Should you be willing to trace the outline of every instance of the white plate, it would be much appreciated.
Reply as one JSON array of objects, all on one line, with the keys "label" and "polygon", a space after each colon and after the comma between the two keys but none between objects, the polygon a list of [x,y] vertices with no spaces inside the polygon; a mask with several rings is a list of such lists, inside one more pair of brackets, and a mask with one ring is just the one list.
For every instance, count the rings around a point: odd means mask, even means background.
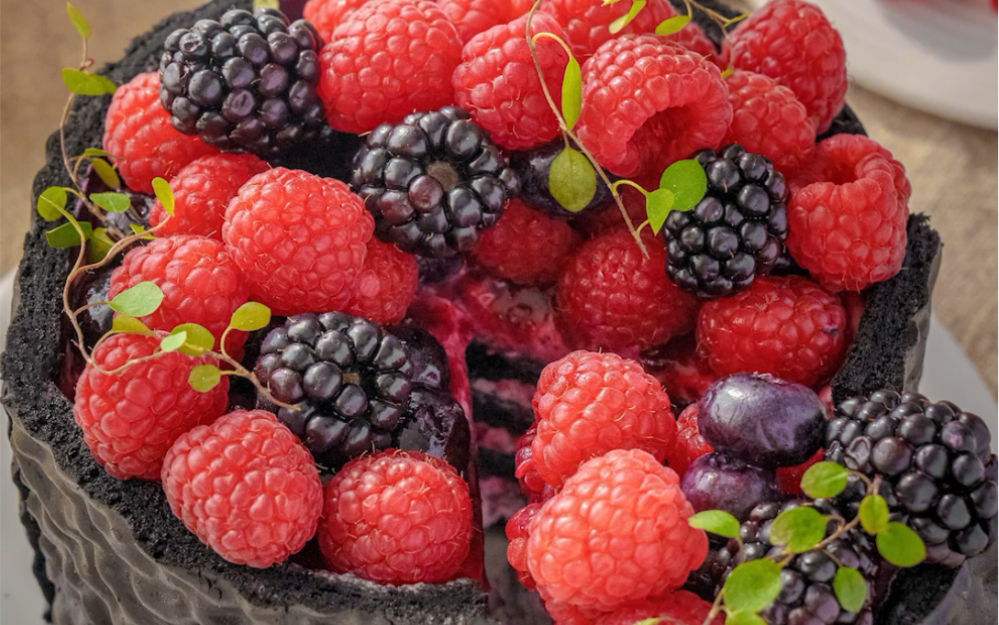
[{"label": "white plate", "polygon": [[[11,452],[7,436],[2,436],[0,447],[0,528],[2,535],[0,542],[0,622],[13,625],[41,625],[45,604],[38,585],[31,572],[33,554],[19,520],[17,492],[12,483],[11,472]],[[996,445],[997,410],[988,389],[971,363],[951,336],[935,320],[932,320],[921,390],[934,399],[953,398],[962,408],[980,415],[986,419],[993,434],[993,451]],[[2,350],[10,317],[9,307],[15,274],[11,272],[0,278],[0,350]]]},{"label": "white plate", "polygon": [[[849,76],[860,86],[912,107],[949,119],[995,130],[999,124],[999,64],[997,60],[998,20],[986,0],[808,0],[820,7],[842,36],[846,50]],[[762,6],[767,0],[749,0],[754,7]]]}]

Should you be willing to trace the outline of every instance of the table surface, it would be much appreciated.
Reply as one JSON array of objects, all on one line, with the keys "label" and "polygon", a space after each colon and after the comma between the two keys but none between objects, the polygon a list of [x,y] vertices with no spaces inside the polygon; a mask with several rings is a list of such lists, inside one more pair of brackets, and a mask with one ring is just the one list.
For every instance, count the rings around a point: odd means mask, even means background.
[{"label": "table surface", "polygon": [[[906,166],[913,188],[910,210],[929,214],[945,245],[944,260],[934,297],[934,313],[965,350],[995,398],[997,383],[997,236],[997,212],[999,180],[997,173],[997,133],[943,120],[896,103],[854,86],[847,98],[866,125],[869,134],[893,152]],[[38,0],[28,3],[15,0],[0,0],[0,81],[4,85],[0,99],[0,274],[16,264],[19,258],[22,238],[29,224],[31,179],[44,162],[44,139],[57,126],[65,96],[58,69],[76,64],[80,45],[63,14],[64,0]],[[120,56],[130,37],[143,31],[169,12],[197,6],[202,0],[172,0],[168,2],[134,2],[130,0],[76,0],[92,26],[91,54],[99,64]]]}]

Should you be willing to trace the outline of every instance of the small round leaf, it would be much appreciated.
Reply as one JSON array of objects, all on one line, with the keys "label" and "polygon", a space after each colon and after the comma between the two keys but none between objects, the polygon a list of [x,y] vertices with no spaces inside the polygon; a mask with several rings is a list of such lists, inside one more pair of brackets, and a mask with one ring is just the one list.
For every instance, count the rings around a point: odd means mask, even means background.
[{"label": "small round leaf", "polygon": [[813,465],[806,470],[801,479],[801,487],[804,493],[813,499],[833,497],[841,493],[847,484],[849,473],[848,469],[837,463],[829,461],[823,461]]},{"label": "small round leaf", "polygon": [[188,381],[190,386],[197,391],[202,392],[207,392],[217,386],[221,378],[221,372],[216,366],[207,364],[197,366],[192,369]]},{"label": "small round leaf", "polygon": [[743,610],[726,613],[725,625],[767,625],[767,622],[757,614],[751,611],[747,611]]},{"label": "small round leaf", "polygon": [[734,73],[734,69],[730,67],[722,71],[720,75],[722,79],[726,79]]},{"label": "small round leaf", "polygon": [[86,241],[92,236],[92,227],[90,223],[85,221],[81,222],[75,221],[63,224],[45,232],[46,240],[50,247],[58,249],[64,248],[75,247],[81,244],[80,237],[81,230]]},{"label": "small round leaf", "polygon": [[624,15],[614,20],[609,26],[609,31],[613,34],[617,34],[627,26],[630,22],[634,20],[647,3],[647,0],[633,0],[632,4],[628,12]]},{"label": "small round leaf", "polygon": [[174,196],[169,184],[164,178],[157,177],[153,179],[152,184],[156,198],[159,200],[163,208],[167,214],[172,216],[174,213]]},{"label": "small round leaf", "polygon": [[781,589],[780,568],[778,564],[768,559],[761,559],[738,565],[727,578],[724,584],[725,609],[735,612],[746,612],[755,613],[767,606],[777,597]]},{"label": "small round leaf", "polygon": [[132,287],[121,292],[112,299],[109,304],[114,311],[136,317],[141,317],[155,312],[162,302],[164,295],[161,289],[154,282],[145,281],[139,283]]},{"label": "small round leaf", "polygon": [[45,189],[39,196],[36,205],[37,211],[41,217],[47,221],[53,221],[59,219],[63,214],[57,209],[64,209],[67,201],[67,196],[65,188],[60,186],[52,186]]},{"label": "small round leaf", "polygon": [[655,34],[661,36],[667,36],[676,33],[685,27],[690,22],[690,15],[678,15],[665,20],[658,25],[655,30]]},{"label": "small round leaf", "polygon": [[98,228],[93,231],[92,235],[88,241],[87,250],[87,258],[89,263],[96,263],[104,259],[113,246],[114,242],[107,233],[107,228]]},{"label": "small round leaf", "polygon": [[186,339],[179,349],[182,353],[192,356],[197,356],[213,349],[215,343],[215,339],[211,332],[205,327],[195,323],[184,323],[174,327],[170,334],[186,333]]},{"label": "small round leaf", "polygon": [[646,213],[651,227],[654,233],[658,234],[662,227],[669,213],[674,208],[675,198],[673,192],[668,189],[661,188],[650,193],[646,194]]},{"label": "small round leaf", "polygon": [[582,99],[582,87],[581,66],[575,58],[570,57],[563,76],[561,101],[562,115],[565,121],[567,128],[571,131],[575,125],[580,115]]},{"label": "small round leaf", "polygon": [[94,95],[113,94],[116,89],[116,85],[105,76],[97,74],[92,74],[71,68],[63,68],[62,73],[63,81],[69,91],[75,94],[82,95]]},{"label": "small round leaf", "polygon": [[246,331],[252,331],[260,329],[264,327],[270,322],[271,316],[271,311],[266,305],[255,302],[247,302],[239,307],[232,315],[230,321],[230,326],[235,329]]},{"label": "small round leaf", "polygon": [[589,160],[580,152],[572,148],[567,147],[555,157],[551,164],[549,172],[549,190],[554,199],[569,212],[577,213],[587,206],[592,199],[596,191],[596,174]]},{"label": "small round leaf", "polygon": [[695,159],[688,159],[675,162],[665,169],[660,180],[660,189],[670,189],[674,196],[673,210],[684,211],[692,209],[703,198],[707,188],[707,177],[702,167]]},{"label": "small round leaf", "polygon": [[925,546],[921,538],[912,530],[903,524],[896,522],[890,522],[885,530],[876,534],[876,544],[879,552],[887,560],[898,567],[912,567],[925,559]]},{"label": "small round leaf", "polygon": [[175,351],[181,348],[187,338],[187,332],[181,331],[175,334],[171,334],[163,338],[160,343],[160,349],[165,352],[170,352]]},{"label": "small round leaf", "polygon": [[139,334],[149,336],[153,336],[154,332],[143,323],[134,317],[129,315],[119,314],[114,316],[112,323],[111,333],[118,334]]},{"label": "small round leaf", "polygon": [[115,189],[121,187],[121,182],[117,173],[113,167],[108,162],[101,158],[92,158],[91,165],[102,181],[110,188]]},{"label": "small round leaf", "polygon": [[876,494],[868,495],[863,498],[859,507],[858,514],[861,524],[865,531],[871,534],[877,534],[884,531],[888,528],[889,520],[889,509],[886,500],[880,495]]},{"label": "small round leaf", "polygon": [[69,19],[76,30],[83,39],[88,39],[90,36],[90,28],[85,18],[71,3],[67,2],[66,5],[66,9]]},{"label": "small round leaf", "polygon": [[106,193],[94,193],[90,195],[90,199],[99,207],[110,213],[122,213],[128,210],[131,206],[131,202],[128,196],[122,193],[110,192]]},{"label": "small round leaf", "polygon": [[801,506],[781,512],[771,524],[769,534],[770,539],[773,544],[782,546],[788,551],[795,553],[802,553],[815,547],[826,536],[827,519],[812,507]]},{"label": "small round leaf", "polygon": [[280,4],[279,0],[254,0],[252,5],[254,11],[263,8],[267,8],[280,9]]},{"label": "small round leaf", "polygon": [[833,580],[833,589],[840,604],[847,612],[858,612],[863,606],[867,596],[867,584],[859,571],[854,568],[842,566],[837,571]]},{"label": "small round leaf", "polygon": [[102,149],[90,147],[85,149],[82,154],[82,156],[92,156],[111,157],[111,154]]},{"label": "small round leaf", "polygon": [[695,514],[688,518],[688,525],[726,538],[734,538],[738,536],[740,531],[740,525],[737,519],[732,515],[727,512],[720,510],[706,510]]}]

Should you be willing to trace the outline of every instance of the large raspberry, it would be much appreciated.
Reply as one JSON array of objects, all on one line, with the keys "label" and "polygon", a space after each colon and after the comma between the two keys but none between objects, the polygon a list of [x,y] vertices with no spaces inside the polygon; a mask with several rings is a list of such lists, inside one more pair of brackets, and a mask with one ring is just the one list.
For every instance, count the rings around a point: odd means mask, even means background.
[{"label": "large raspberry", "polygon": [[507,551],[507,558],[509,563],[517,572],[518,579],[528,590],[533,590],[536,585],[528,570],[526,553],[530,522],[541,507],[541,503],[532,503],[518,510],[506,523],[505,532],[508,540]]},{"label": "large raspberry", "polygon": [[[626,606],[598,618],[595,625],[631,625],[651,619],[655,625],[703,625],[713,605],[691,592],[683,590],[679,590],[656,597],[645,599],[633,605]],[[710,621],[711,625],[722,625],[725,617],[720,614]]]},{"label": "large raspberry", "polygon": [[190,371],[196,366],[215,362],[209,356],[192,357],[176,352],[170,352],[149,360],[132,364],[117,373],[101,373],[117,370],[129,362],[151,356],[165,332],[154,336],[131,334],[114,335],[98,346],[93,356],[94,363],[86,366],[77,383],[73,413],[76,421],[83,431],[84,439],[95,459],[112,476],[120,479],[135,478],[158,480],[164,455],[176,439],[194,426],[212,421],[224,412],[227,404],[228,378],[224,376],[219,385],[205,393],[196,392],[188,383]]},{"label": "large raspberry", "polygon": [[[229,154],[224,153],[204,156],[190,163],[178,172],[169,182],[174,199],[174,215],[155,233],[160,236],[179,234],[197,235],[221,240],[221,234],[226,208],[230,200],[235,197],[240,187],[255,175],[269,169],[269,165],[254,155],[248,154]],[[153,227],[165,221],[168,216],[158,199],[150,208],[149,221]]]},{"label": "large raspberry", "polygon": [[700,434],[697,422],[698,410],[698,403],[693,403],[686,407],[680,414],[677,421],[678,430],[675,444],[671,448],[667,456],[667,465],[675,471],[678,475],[683,476],[690,464],[699,457],[713,451],[713,449]]},{"label": "large raspberry", "polygon": [[351,298],[344,312],[365,318],[380,324],[399,323],[403,318],[415,294],[418,281],[418,266],[414,257],[401,251],[393,245],[385,243],[373,238],[368,243],[366,256],[363,267],[350,289]]},{"label": "large raspberry", "polygon": [[[153,313],[141,318],[150,328],[169,331],[181,323],[197,323],[209,330],[215,338],[216,346],[229,323],[232,313],[248,300],[249,287],[221,241],[198,236],[173,236],[155,239],[144,246],[134,248],[125,255],[121,265],[112,272],[108,296],[113,299],[117,294],[142,282],[149,281],[159,286],[164,295],[162,303]],[[245,334],[233,332],[225,345],[228,350],[238,356]]]},{"label": "large raspberry", "polygon": [[624,29],[615,34],[609,30],[611,23],[628,12],[631,6],[631,2],[617,2],[613,4],[590,0],[545,0],[541,8],[552,15],[562,27],[575,57],[582,62],[595,53],[602,44],[620,35],[653,33],[658,24],[674,15],[674,10],[668,0],[651,0]]},{"label": "large raspberry", "polygon": [[[551,140],[559,131],[557,118],[546,100],[525,36],[526,15],[507,24],[495,26],[471,39],[462,51],[462,62],[456,69],[452,78],[456,103],[470,112],[474,121],[489,132],[495,142],[505,148],[517,150],[527,149]],[[561,102],[561,83],[568,56],[556,41],[547,37],[538,40],[535,49],[550,94],[558,107]],[[549,32],[561,38],[562,31],[557,22],[545,13],[536,13],[532,21],[532,33]]]},{"label": "large raspberry", "polygon": [[789,381],[811,386],[831,375],[841,363],[845,347],[846,314],[838,298],[807,279],[797,276],[772,277],[759,277],[748,290],[729,298],[708,302],[701,308],[697,331],[698,349],[717,375],[725,375],[738,372],[768,373]]},{"label": "large raspberry", "polygon": [[198,427],[178,438],[164,460],[162,472],[163,487],[172,511],[203,542],[227,561],[265,569],[299,551],[315,533],[322,506],[322,486],[312,457],[295,436],[270,413],[261,410],[249,411],[238,410],[219,418],[213,424]]},{"label": "large raspberry", "polygon": [[385,584],[432,583],[447,581],[453,577],[468,553],[472,529],[472,510],[468,486],[446,462],[418,452],[391,450],[358,458],[345,465],[324,487],[324,513],[319,525],[318,538],[325,562],[335,572],[351,572],[363,578]]},{"label": "large raspberry", "polygon": [[616,354],[576,351],[549,365],[543,370],[532,403],[537,423],[537,434],[531,444],[531,457],[538,475],[547,483],[558,487],[575,472],[578,466],[589,459],[615,449],[643,449],[662,462],[674,443],[676,432],[676,422],[670,408],[670,400],[656,379],[646,374],[638,363],[624,359]]},{"label": "large raspberry", "polygon": [[736,69],[726,80],[733,112],[732,122],[722,143],[739,143],[749,152],[761,154],[772,160],[775,168],[786,176],[794,175],[802,165],[810,159],[815,148],[815,122],[790,89],[779,84],[768,76]]},{"label": "large raspberry", "polygon": [[156,72],[141,73],[117,89],[105,116],[104,150],[113,155],[123,182],[132,190],[149,194],[153,194],[152,181],[156,176],[169,180],[187,164],[204,155],[217,153],[216,149],[209,146],[196,137],[182,134],[171,125],[169,113],[162,108],[159,99],[159,78]]},{"label": "large raspberry", "polygon": [[333,31],[349,14],[359,8],[370,0],[308,0],[303,9],[303,17],[313,25],[319,34],[323,42],[327,43],[331,40]]},{"label": "large raspberry", "polygon": [[494,228],[483,231],[478,242],[471,252],[474,259],[498,277],[508,279],[519,284],[549,284],[556,281],[571,252],[578,246],[580,237],[565,221],[553,219],[528,207],[517,198],[508,203],[501,218]]},{"label": "large raspberry", "polygon": [[339,130],[356,133],[368,132],[383,123],[396,123],[412,112],[435,110],[452,103],[451,75],[461,59],[461,43],[453,26],[435,3],[428,0],[372,0],[349,14],[334,31],[331,40],[322,50],[320,57],[322,69],[319,93],[324,102],[330,125]]},{"label": "large raspberry", "polygon": [[819,166],[810,173],[820,181],[798,188],[793,187],[788,209],[789,232],[787,245],[794,259],[824,286],[834,291],[846,290],[859,291],[876,282],[884,281],[898,273],[903,262],[907,242],[906,227],[910,186],[901,164],[885,149],[876,142],[863,136],[840,134],[824,140],[819,147]]},{"label": "large raspberry", "polygon": [[693,329],[699,304],[695,297],[683,291],[667,278],[663,269],[666,261],[663,243],[646,228],[641,236],[649,257],[644,257],[636,242],[626,230],[600,236],[583,244],[567,263],[559,281],[556,303],[558,327],[570,346],[591,350],[636,351],[665,343],[673,336],[685,333]]},{"label": "large raspberry", "polygon": [[567,603],[580,608],[609,611],[681,586],[689,573],[700,565],[707,552],[708,542],[704,532],[690,527],[686,521],[694,512],[679,488],[679,477],[644,450],[615,450],[586,462],[555,496],[544,504],[531,523],[527,549],[528,566],[543,599]]},{"label": "large raspberry", "polygon": [[723,71],[729,67],[730,61],[730,46],[728,40],[724,38],[720,51],[708,37],[697,23],[691,21],[678,31],[668,36],[667,39],[680,45],[688,51],[695,52],[706,58],[716,65]]},{"label": "large raspberry", "polygon": [[842,108],[847,88],[847,78],[845,52],[839,33],[835,30],[818,7],[801,0],[776,0],[755,11],[735,30],[732,36],[732,63],[737,68],[766,75],[792,90],[814,119],[819,133],[824,132]]},{"label": "large raspberry", "polygon": [[533,0],[437,0],[438,6],[455,26],[462,43],[466,43],[475,36],[495,26],[508,23],[526,14],[534,3]]},{"label": "large raspberry", "polygon": [[628,177],[658,175],[674,161],[687,158],[699,148],[718,148],[731,121],[732,112],[727,89],[717,66],[697,54],[688,52],[678,45],[651,35],[635,36],[619,37],[606,43],[583,65],[583,101],[577,131],[579,137],[601,165],[618,175]]},{"label": "large raspberry", "polygon": [[374,224],[362,201],[341,182],[316,176],[302,171],[275,168],[254,177],[242,187],[227,209],[223,238],[233,259],[243,272],[255,299],[269,306],[277,314],[288,315],[307,311],[342,310],[350,301],[352,284],[363,268],[368,242],[373,234]]}]

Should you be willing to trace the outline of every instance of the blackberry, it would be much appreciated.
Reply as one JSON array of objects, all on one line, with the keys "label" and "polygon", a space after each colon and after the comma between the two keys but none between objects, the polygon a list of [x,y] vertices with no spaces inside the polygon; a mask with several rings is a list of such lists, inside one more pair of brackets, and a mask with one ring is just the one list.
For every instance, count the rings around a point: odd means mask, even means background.
[{"label": "blackberry", "polygon": [[756,276],[769,274],[780,258],[788,230],[786,203],[788,193],[784,178],[766,157],[747,152],[737,143],[723,149],[720,154],[710,150],[699,151],[694,157],[703,167],[707,175],[707,190],[702,200],[690,211],[670,211],[662,232],[668,248],[666,274],[681,288],[706,299],[730,296],[748,288]]},{"label": "blackberry", "polygon": [[[827,425],[825,458],[870,476],[882,478],[881,493],[888,503],[892,519],[904,523],[920,535],[926,545],[927,561],[958,567],[966,558],[979,554],[995,542],[997,523],[997,481],[996,460],[990,451],[991,436],[984,420],[948,402],[931,403],[921,394],[880,390],[867,397],[860,396],[848,399],[837,407],[833,418]],[[853,515],[863,495],[863,485],[854,475],[836,501]]]},{"label": "blackberry", "polygon": [[549,188],[549,177],[550,167],[555,158],[565,149],[565,141],[560,137],[556,140],[526,151],[514,152],[510,154],[510,164],[519,177],[521,186],[519,198],[529,206],[553,218],[567,220],[588,213],[598,212],[610,206],[613,202],[613,197],[608,187],[598,177],[596,190],[592,199],[581,211],[574,213],[567,211],[551,194]]},{"label": "blackberry", "polygon": [[299,410],[279,409],[260,397],[260,405],[277,413],[279,419],[301,438],[319,463],[329,468],[337,468],[349,459],[365,453],[398,446],[398,437],[415,414],[425,406],[437,407],[438,411],[454,400],[447,393],[446,357],[441,365],[442,347],[429,354],[427,344],[435,339],[426,335],[413,345],[368,320],[336,312],[320,314],[307,313],[289,317],[283,325],[272,330],[263,341],[254,372],[277,400],[298,406]]},{"label": "blackberry", "polygon": [[519,190],[519,183],[516,174],[485,131],[471,121],[467,111],[451,106],[432,112],[409,114],[399,125],[383,124],[370,133],[365,144],[355,155],[352,185],[376,219],[376,233],[384,241],[396,244],[402,250],[423,256],[444,257],[467,251],[477,242],[479,230],[493,226],[500,218],[505,202]]},{"label": "blackberry", "polygon": [[278,9],[262,8],[253,13],[235,9],[227,11],[218,21],[207,19],[198,20],[191,28],[177,30],[167,37],[160,63],[160,101],[170,114],[173,126],[182,133],[200,136],[205,143],[224,151],[248,151],[264,157],[273,156],[301,142],[317,139],[326,128],[325,111],[316,89],[320,74],[318,52],[322,41],[313,26],[303,19],[291,23]]}]

